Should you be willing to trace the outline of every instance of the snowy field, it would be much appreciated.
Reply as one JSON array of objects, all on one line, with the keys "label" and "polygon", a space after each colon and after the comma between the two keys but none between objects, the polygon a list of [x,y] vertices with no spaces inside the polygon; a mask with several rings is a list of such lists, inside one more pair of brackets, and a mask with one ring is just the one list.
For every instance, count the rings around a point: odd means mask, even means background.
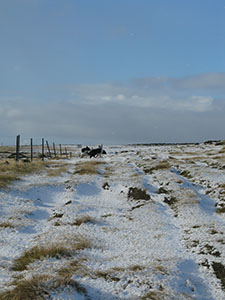
[{"label": "snowy field", "polygon": [[34,300],[39,299],[111,300],[116,299],[142,300],[149,299],[157,300],[172,299],[225,300],[225,147],[221,145],[193,145],[137,146],[118,146],[106,148],[107,154],[100,158],[79,158],[79,149],[74,147],[72,159],[58,161],[48,167],[53,170],[63,164],[66,169],[60,174],[49,176],[49,172],[44,171],[40,174],[27,175],[12,184],[8,189],[0,189],[0,299]]}]

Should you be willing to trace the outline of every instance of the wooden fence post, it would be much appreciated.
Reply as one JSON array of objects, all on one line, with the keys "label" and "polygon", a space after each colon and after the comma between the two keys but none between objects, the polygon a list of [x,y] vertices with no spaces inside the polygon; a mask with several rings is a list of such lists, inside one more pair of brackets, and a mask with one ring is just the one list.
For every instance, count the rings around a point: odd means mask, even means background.
[{"label": "wooden fence post", "polygon": [[31,153],[31,162],[33,159],[33,140],[31,137],[30,141]]},{"label": "wooden fence post", "polygon": [[44,138],[42,138],[42,161],[44,161]]},{"label": "wooden fence post", "polygon": [[68,158],[67,148],[65,147],[66,158]]},{"label": "wooden fence post", "polygon": [[57,154],[56,156],[56,152],[55,143],[53,143],[53,149],[55,157],[56,158]]},{"label": "wooden fence post", "polygon": [[19,157],[20,145],[20,135],[17,135],[16,140],[16,161],[19,161]]},{"label": "wooden fence post", "polygon": [[52,157],[51,154],[51,153],[48,141],[46,139],[46,143],[49,155],[50,159]]},{"label": "wooden fence post", "polygon": [[60,150],[60,155],[62,158],[62,149],[61,144],[59,144]]}]

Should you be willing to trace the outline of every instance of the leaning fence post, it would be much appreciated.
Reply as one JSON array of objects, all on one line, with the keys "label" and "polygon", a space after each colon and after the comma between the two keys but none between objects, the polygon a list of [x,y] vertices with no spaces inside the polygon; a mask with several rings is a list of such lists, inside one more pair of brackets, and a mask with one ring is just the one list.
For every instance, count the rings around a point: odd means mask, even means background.
[{"label": "leaning fence post", "polygon": [[33,159],[33,140],[31,137],[30,141],[31,153],[31,162]]},{"label": "leaning fence post", "polygon": [[16,140],[16,161],[19,161],[19,157],[20,145],[20,135],[17,135]]},{"label": "leaning fence post", "polygon": [[42,161],[44,161],[44,138],[42,138]]},{"label": "leaning fence post", "polygon": [[48,149],[49,156],[51,159],[51,153],[48,141],[46,140],[47,149]]}]

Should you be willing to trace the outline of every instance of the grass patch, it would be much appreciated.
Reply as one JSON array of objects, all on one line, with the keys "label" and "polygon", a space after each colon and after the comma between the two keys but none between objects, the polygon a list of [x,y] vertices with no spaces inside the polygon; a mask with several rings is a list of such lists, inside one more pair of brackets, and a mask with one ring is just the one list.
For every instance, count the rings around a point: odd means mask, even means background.
[{"label": "grass patch", "polygon": [[75,251],[84,250],[85,248],[89,248],[92,246],[91,245],[90,241],[85,238],[81,236],[82,237],[78,237],[75,241],[70,241],[72,242],[68,245],[69,244],[65,242],[66,246],[65,247],[64,243],[55,244],[48,246],[44,247],[36,246],[27,251],[24,252],[24,254],[15,260],[12,269],[14,271],[22,271],[27,269],[28,265],[36,261],[37,260],[41,260],[41,259],[53,257],[59,259],[62,257],[71,257],[74,253]]},{"label": "grass patch", "polygon": [[174,300],[174,297],[171,296],[171,297],[166,293],[162,291],[150,290],[150,291],[146,293],[143,297],[140,298],[140,300]]},{"label": "grass patch", "polygon": [[13,153],[15,151],[15,147],[11,146],[0,146],[0,153],[9,154]]},{"label": "grass patch", "polygon": [[86,290],[78,283],[72,279],[57,277],[52,277],[44,275],[40,276],[35,276],[30,279],[25,279],[17,282],[16,287],[12,290],[0,293],[0,299],[3,300],[41,300],[46,299],[50,297],[50,293],[53,292],[62,291],[63,288],[68,287],[79,293],[84,295],[88,300]]},{"label": "grass patch", "polygon": [[59,163],[61,162],[58,163],[50,166],[52,167],[47,170],[47,176],[52,177],[59,176],[63,173],[66,173],[68,170],[69,164],[67,163]]},{"label": "grass patch", "polygon": [[107,281],[113,281],[117,282],[120,281],[120,278],[111,274],[110,273],[110,272],[99,271],[94,274],[99,278],[99,277],[103,278]]},{"label": "grass patch", "polygon": [[98,277],[103,278],[107,281],[116,281],[116,282],[120,281],[121,278],[118,275],[118,273],[131,272],[139,272],[144,270],[146,268],[143,266],[138,265],[134,265],[126,268],[119,267],[115,267],[105,271],[97,271],[94,273],[94,277]]},{"label": "grass patch", "polygon": [[105,162],[93,160],[89,161],[81,162],[77,164],[76,165],[74,174],[85,175],[92,175],[101,174],[99,168],[105,164]]},{"label": "grass patch", "polygon": [[38,277],[36,276],[28,280],[24,280],[17,282],[17,283],[16,287],[12,290],[4,292],[0,294],[0,299],[3,300],[40,300],[44,299],[44,286],[45,282],[50,279],[46,276],[40,276]]},{"label": "grass patch", "polygon": [[192,178],[192,177],[189,171],[185,170],[184,169],[181,173],[180,171],[180,175],[184,177],[189,178],[189,179]]},{"label": "grass patch", "polygon": [[144,167],[144,169],[143,169],[146,174],[151,174],[154,172],[152,171],[165,170],[170,169],[171,166],[167,160],[164,160],[155,165],[151,167]]},{"label": "grass patch", "polygon": [[96,219],[88,215],[82,215],[84,216],[79,216],[74,222],[72,225],[79,226],[82,224],[89,223],[95,223],[97,222]]},{"label": "grass patch", "polygon": [[31,163],[25,163],[21,161],[17,162],[14,160],[8,160],[0,163],[0,188],[5,188],[13,181],[17,180],[22,176],[26,175],[27,174],[39,172],[43,170],[46,166],[50,164],[51,163],[44,162],[40,160],[35,160]]},{"label": "grass patch", "polygon": [[61,277],[59,278],[71,278],[71,276],[76,275],[82,277],[80,276],[85,276],[89,275],[90,271],[86,266],[84,266],[83,262],[87,260],[86,258],[80,258],[76,260],[74,260],[71,262],[66,266],[58,270],[57,274]]},{"label": "grass patch", "polygon": [[14,228],[14,225],[12,223],[8,222],[2,222],[4,223],[0,223],[0,228]]}]

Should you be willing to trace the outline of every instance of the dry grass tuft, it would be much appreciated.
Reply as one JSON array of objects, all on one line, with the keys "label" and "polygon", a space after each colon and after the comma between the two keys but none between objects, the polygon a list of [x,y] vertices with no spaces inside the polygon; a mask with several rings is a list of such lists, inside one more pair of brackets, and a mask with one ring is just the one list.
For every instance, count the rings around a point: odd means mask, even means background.
[{"label": "dry grass tuft", "polygon": [[59,258],[63,256],[71,256],[71,251],[67,248],[61,245],[51,245],[53,246],[44,247],[40,247],[36,246],[29,250],[25,252],[22,256],[15,260],[13,265],[12,270],[17,271],[21,271],[26,270],[28,265],[33,262],[40,259],[52,257]]},{"label": "dry grass tuft", "polygon": [[189,179],[192,178],[192,177],[189,171],[187,170],[182,170],[184,171],[180,172],[180,175]]},{"label": "dry grass tuft", "polygon": [[15,160],[11,159],[9,160],[0,162],[0,188],[5,188],[13,181],[18,179],[22,176],[32,173],[39,172],[45,168],[46,166],[50,164],[51,163],[44,162],[40,160],[35,160],[31,163],[25,163],[21,161],[17,162]]},{"label": "dry grass tuft", "polygon": [[142,271],[146,268],[143,266],[138,265],[134,265],[126,268],[119,267],[115,267],[105,271],[96,271],[94,274],[95,277],[99,277],[103,278],[108,281],[114,281],[118,282],[121,279],[118,273],[131,272],[137,272]]},{"label": "dry grass tuft", "polygon": [[2,222],[4,223],[0,223],[0,228],[14,228],[14,225],[12,223],[8,222]]},{"label": "dry grass tuft", "polygon": [[74,174],[85,175],[90,175],[101,174],[101,171],[100,173],[99,168],[105,164],[105,162],[93,160],[89,161],[81,162],[77,164],[76,163],[76,168]]},{"label": "dry grass tuft", "polygon": [[67,163],[57,162],[58,163],[53,163],[55,164],[50,166],[52,167],[48,169],[47,172],[47,176],[53,177],[55,176],[59,176],[63,173],[66,173],[68,171],[68,167],[71,166]]},{"label": "dry grass tuft", "polygon": [[58,270],[58,272],[57,272],[61,279],[62,278],[70,278],[74,275],[80,276],[85,276],[89,275],[90,271],[83,263],[85,260],[86,262],[86,258],[80,258],[75,260],[74,260],[71,262],[66,266]]},{"label": "dry grass tuft", "polygon": [[144,296],[139,299],[142,300],[174,300],[179,298],[176,297],[175,299],[174,297],[169,295],[168,293],[164,291],[162,287],[161,286],[161,290],[151,290],[144,295]]},{"label": "dry grass tuft", "polygon": [[88,215],[84,215],[79,217],[74,221],[75,222],[71,225],[80,226],[81,224],[88,223],[96,223],[97,221],[96,219]]},{"label": "dry grass tuft", "polygon": [[55,291],[56,292],[61,290],[66,287],[69,287],[76,291],[80,294],[82,294],[87,297],[87,292],[80,284],[73,280],[68,278],[55,277],[51,277],[44,275],[40,276],[35,276],[30,279],[25,279],[17,282],[17,284],[15,288],[9,291],[4,292],[0,294],[0,300],[38,300],[49,299],[51,291]]},{"label": "dry grass tuft", "polygon": [[138,265],[134,265],[130,267],[129,266],[129,270],[133,271],[134,272],[141,271],[145,269],[145,267],[143,266]]},{"label": "dry grass tuft", "polygon": [[154,173],[153,172],[153,171],[164,170],[170,169],[171,166],[167,160],[164,160],[150,167],[144,167],[144,169],[143,169],[145,173],[150,174]]},{"label": "dry grass tuft", "polygon": [[15,151],[15,147],[11,146],[0,146],[0,153],[11,153]]},{"label": "dry grass tuft", "polygon": [[21,271],[26,270],[28,265],[36,261],[36,260],[40,260],[46,258],[54,257],[58,259],[62,257],[70,257],[77,251],[83,250],[87,248],[91,248],[92,244],[89,240],[82,236],[78,236],[74,241],[72,240],[69,245],[68,242],[65,242],[66,246],[65,247],[64,243],[54,244],[49,246],[43,247],[36,246],[27,251],[24,252],[24,254],[15,260],[13,265],[12,270],[17,271]]},{"label": "dry grass tuft", "polygon": [[38,277],[36,276],[32,278],[31,279],[19,281],[14,289],[4,292],[0,294],[0,299],[3,300],[43,300],[44,298],[44,294],[46,295],[44,284],[49,278],[46,276],[40,276]]}]

